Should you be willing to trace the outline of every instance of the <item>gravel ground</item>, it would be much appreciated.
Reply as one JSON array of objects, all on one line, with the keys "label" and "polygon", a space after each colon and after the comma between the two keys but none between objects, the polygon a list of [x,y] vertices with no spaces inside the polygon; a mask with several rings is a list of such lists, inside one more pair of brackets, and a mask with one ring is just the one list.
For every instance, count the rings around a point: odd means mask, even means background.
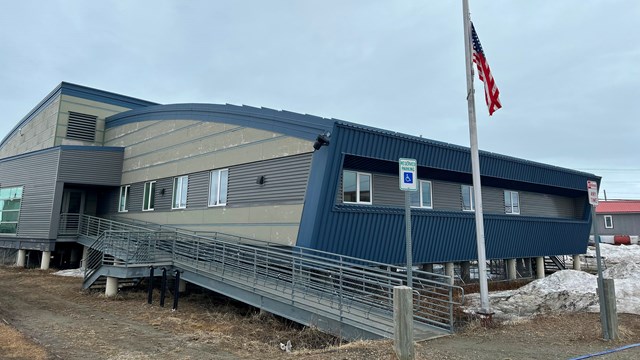
[{"label": "gravel ground", "polygon": [[[181,299],[178,311],[147,304],[145,291],[123,291],[114,299],[105,299],[101,292],[81,291],[81,279],[55,276],[46,271],[0,267],[0,340],[0,359],[132,359],[304,359],[327,360],[360,359],[395,359],[391,341],[364,341],[342,344],[336,339],[307,328],[303,328],[274,317],[263,314],[215,294],[193,293]],[[456,334],[416,344],[416,359],[566,359],[640,342],[640,315],[619,314],[621,340],[613,342],[601,341],[598,313],[569,314],[539,316],[530,321],[482,327],[472,321]],[[640,347],[603,356],[598,359],[640,359]],[[278,344],[291,340],[293,353],[283,352]]]}]

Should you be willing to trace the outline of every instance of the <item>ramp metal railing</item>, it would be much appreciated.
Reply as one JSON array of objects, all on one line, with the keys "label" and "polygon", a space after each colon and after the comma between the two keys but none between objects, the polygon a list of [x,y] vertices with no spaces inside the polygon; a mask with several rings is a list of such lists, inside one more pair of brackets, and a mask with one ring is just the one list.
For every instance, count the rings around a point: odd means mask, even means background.
[{"label": "ramp metal railing", "polygon": [[[79,220],[78,235],[96,237],[87,266],[87,275],[91,276],[100,265],[129,266],[143,266],[170,262],[174,267],[240,288],[285,302],[293,306],[312,307],[318,314],[326,314],[355,324],[393,331],[393,287],[406,283],[406,273],[398,271],[396,266],[305,248],[287,247],[266,243],[258,245],[227,241],[182,230],[149,230],[138,226],[82,215]],[[463,288],[451,285],[447,276],[414,270],[414,321],[418,324],[451,332],[454,326],[453,305],[463,303]]]}]

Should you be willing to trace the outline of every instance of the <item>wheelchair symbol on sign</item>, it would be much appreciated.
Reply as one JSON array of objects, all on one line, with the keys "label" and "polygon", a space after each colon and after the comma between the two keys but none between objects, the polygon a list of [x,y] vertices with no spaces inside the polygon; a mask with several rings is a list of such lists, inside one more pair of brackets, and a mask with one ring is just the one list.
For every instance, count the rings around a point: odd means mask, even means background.
[{"label": "wheelchair symbol on sign", "polygon": [[412,184],[413,182],[413,174],[409,172],[405,172],[404,175],[404,183],[408,184]]}]

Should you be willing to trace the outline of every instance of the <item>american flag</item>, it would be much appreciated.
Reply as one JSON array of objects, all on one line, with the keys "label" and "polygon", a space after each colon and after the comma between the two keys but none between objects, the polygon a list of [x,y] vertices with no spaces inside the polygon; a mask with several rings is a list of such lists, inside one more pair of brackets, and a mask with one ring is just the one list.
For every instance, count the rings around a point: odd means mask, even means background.
[{"label": "american flag", "polygon": [[473,51],[472,50],[473,62],[477,64],[478,73],[480,80],[484,82],[484,89],[486,104],[487,104],[490,116],[498,109],[502,107],[500,102],[499,95],[500,93],[496,85],[492,75],[477,34],[472,22],[471,22]]}]

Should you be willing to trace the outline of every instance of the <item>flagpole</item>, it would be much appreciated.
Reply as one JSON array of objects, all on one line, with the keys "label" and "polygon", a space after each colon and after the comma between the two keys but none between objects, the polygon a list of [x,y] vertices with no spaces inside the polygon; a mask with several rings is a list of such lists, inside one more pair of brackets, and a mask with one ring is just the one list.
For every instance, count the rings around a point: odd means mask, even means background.
[{"label": "flagpole", "polygon": [[484,229],[480,173],[475,107],[475,102],[473,82],[473,75],[471,54],[470,23],[468,0],[463,0],[463,11],[466,67],[467,93],[471,157],[475,207],[476,239],[477,246],[479,279],[481,302],[480,312],[484,314],[492,314],[488,297],[488,287],[486,271],[486,259]]}]

